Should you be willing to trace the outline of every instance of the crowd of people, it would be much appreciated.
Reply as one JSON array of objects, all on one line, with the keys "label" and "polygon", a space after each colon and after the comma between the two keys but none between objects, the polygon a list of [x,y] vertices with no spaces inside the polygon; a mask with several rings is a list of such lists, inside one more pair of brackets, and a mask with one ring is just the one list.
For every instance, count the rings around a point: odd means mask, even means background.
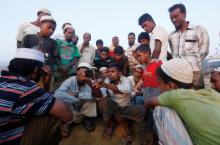
[{"label": "crowd of people", "polygon": [[[26,22],[19,27],[17,34],[17,50],[14,57],[10,62],[7,70],[1,71],[0,82],[0,144],[5,145],[58,144],[61,136],[68,137],[74,124],[83,123],[86,131],[91,132],[95,131],[95,119],[99,116],[103,119],[105,126],[103,133],[104,139],[111,139],[116,125],[120,123],[127,134],[126,145],[131,145],[134,138],[132,125],[135,121],[145,123],[148,131],[152,132],[155,142],[168,145],[175,144],[184,144],[186,139],[190,141],[186,144],[205,145],[220,145],[220,124],[220,68],[214,69],[211,74],[212,89],[205,89],[204,80],[204,75],[201,68],[201,64],[209,52],[209,38],[207,30],[202,25],[194,25],[186,20],[186,7],[182,4],[175,4],[168,9],[170,19],[176,29],[168,34],[165,28],[158,25],[150,14],[146,13],[139,17],[138,24],[145,30],[138,35],[138,43],[136,43],[136,35],[132,31],[128,35],[128,48],[124,49],[120,44],[118,36],[113,36],[111,45],[107,48],[101,38],[96,41],[96,48],[90,44],[92,36],[89,32],[84,32],[82,44],[78,44],[79,36],[75,35],[75,30],[72,24],[68,22],[62,25],[63,34],[53,35],[57,23],[48,9],[40,9],[37,13],[37,19],[33,22]],[[172,111],[167,110],[166,106],[178,114],[179,122],[173,122],[164,114],[172,115]],[[189,136],[183,136],[183,141],[178,138],[184,129]],[[170,124],[178,124],[183,127],[163,128]],[[172,52],[167,51],[169,46]]]}]

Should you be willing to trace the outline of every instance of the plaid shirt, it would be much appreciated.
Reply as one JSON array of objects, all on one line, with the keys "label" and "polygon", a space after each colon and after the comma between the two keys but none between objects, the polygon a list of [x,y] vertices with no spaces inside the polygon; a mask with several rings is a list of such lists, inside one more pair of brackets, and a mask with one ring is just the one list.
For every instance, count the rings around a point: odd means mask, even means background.
[{"label": "plaid shirt", "polygon": [[209,38],[207,30],[203,27],[199,25],[193,26],[189,24],[188,23],[188,28],[183,32],[176,30],[170,33],[169,38],[169,42],[172,53],[175,59],[177,57],[182,57],[186,59],[192,65],[193,71],[200,71],[201,69],[201,64],[205,57],[208,55],[209,51]]}]

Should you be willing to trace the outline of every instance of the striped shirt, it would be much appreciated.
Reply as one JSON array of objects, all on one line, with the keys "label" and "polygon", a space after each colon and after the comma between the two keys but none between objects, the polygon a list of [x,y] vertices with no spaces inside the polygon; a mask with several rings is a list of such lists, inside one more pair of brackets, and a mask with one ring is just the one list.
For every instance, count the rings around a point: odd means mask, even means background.
[{"label": "striped shirt", "polygon": [[36,85],[37,84],[31,81],[28,81],[22,77],[17,76],[9,72],[3,71],[0,80],[0,144],[8,144],[19,145],[21,137],[28,122],[33,116],[43,115],[49,112],[55,101],[53,95],[47,93]]},{"label": "striped shirt", "polygon": [[200,71],[201,69],[201,64],[202,62],[208,54],[209,52],[209,36],[207,30],[203,27],[199,25],[194,26],[189,23],[188,26],[188,28],[183,32],[181,32],[177,30],[173,31],[169,36],[169,42],[172,53],[174,58],[178,57],[182,57],[186,59],[192,65],[193,71]]}]

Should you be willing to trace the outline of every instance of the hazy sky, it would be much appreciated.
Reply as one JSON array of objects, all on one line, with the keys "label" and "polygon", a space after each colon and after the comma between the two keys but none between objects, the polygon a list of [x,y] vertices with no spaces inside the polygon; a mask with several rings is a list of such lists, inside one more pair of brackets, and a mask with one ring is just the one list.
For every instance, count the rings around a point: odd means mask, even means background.
[{"label": "hazy sky", "polygon": [[172,31],[174,28],[169,18],[168,8],[176,3],[181,3],[185,4],[187,11],[187,19],[193,24],[200,24],[206,27],[210,36],[210,49],[211,51],[219,45],[220,40],[219,36],[220,26],[220,8],[219,10],[220,2],[219,0],[203,1],[199,0],[128,0],[64,0],[60,1],[56,0],[7,0],[1,1],[0,10],[1,10],[0,17],[1,21],[0,26],[0,35],[1,33],[0,46],[0,61],[9,61],[13,56],[16,50],[16,43],[15,39],[18,27],[22,23],[28,21],[32,21],[36,19],[36,12],[41,8],[46,8],[50,10],[58,25],[54,34],[62,33],[61,28],[62,24],[66,22],[71,22],[80,38],[80,43],[82,40],[82,36],[84,32],[90,32],[92,35],[92,39],[91,44],[95,45],[95,41],[100,38],[104,40],[104,45],[108,47],[111,43],[111,38],[115,35],[119,36],[120,44],[125,48],[127,48],[127,34],[130,32],[135,32],[137,36],[142,30],[137,22],[139,16],[146,12],[152,15],[157,25],[160,25],[166,28],[168,32]]}]

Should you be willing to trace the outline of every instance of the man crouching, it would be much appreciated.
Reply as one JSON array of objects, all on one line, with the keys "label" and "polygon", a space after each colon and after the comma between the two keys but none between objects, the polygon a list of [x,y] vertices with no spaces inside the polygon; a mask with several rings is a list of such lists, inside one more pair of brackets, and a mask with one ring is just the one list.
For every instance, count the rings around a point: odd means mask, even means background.
[{"label": "man crouching", "polygon": [[126,139],[128,144],[132,142],[132,134],[131,125],[132,121],[140,122],[143,120],[145,112],[144,107],[139,105],[135,105],[131,106],[131,98],[132,86],[130,80],[122,75],[122,71],[118,65],[113,63],[109,65],[108,69],[109,75],[109,79],[106,79],[105,83],[103,81],[96,84],[96,87],[101,89],[103,97],[106,97],[107,103],[106,108],[107,106],[107,111],[103,113],[103,117],[105,122],[106,122],[106,127],[103,134],[104,138],[110,139],[112,135],[114,127],[116,122],[118,123],[122,123],[124,129],[127,135]]},{"label": "man crouching", "polygon": [[[96,117],[97,115],[96,107],[96,103],[93,99],[92,94],[91,84],[91,80],[88,76],[88,72],[91,68],[91,66],[87,63],[81,62],[78,66],[77,71],[77,75],[71,77],[63,82],[61,86],[56,90],[55,95],[56,98],[61,100],[69,106],[72,110],[74,115],[73,122],[78,123],[82,121],[83,121],[86,130],[89,132],[93,131],[95,127],[93,123],[93,117]],[[68,136],[70,132],[70,124],[64,127],[62,131],[62,135],[64,136]]]}]

